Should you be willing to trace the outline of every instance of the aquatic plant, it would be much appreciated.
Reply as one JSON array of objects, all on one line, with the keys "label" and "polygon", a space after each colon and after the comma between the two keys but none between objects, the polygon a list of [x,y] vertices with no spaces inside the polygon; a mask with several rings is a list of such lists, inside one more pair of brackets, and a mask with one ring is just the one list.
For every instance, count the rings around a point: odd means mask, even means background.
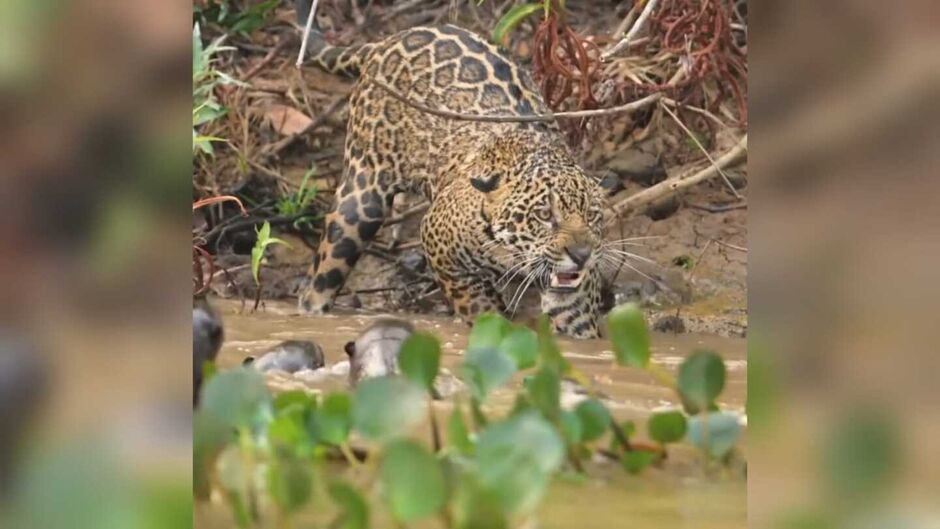
[{"label": "aquatic plant", "polygon": [[[564,469],[585,474],[587,464],[595,455],[618,461],[628,473],[636,473],[665,459],[667,445],[687,440],[701,448],[703,460],[709,464],[727,460],[741,430],[736,417],[721,411],[716,401],[724,388],[725,367],[720,355],[705,351],[695,352],[681,364],[676,378],[650,360],[650,340],[644,316],[636,305],[626,304],[613,310],[608,321],[617,367],[642,369],[676,392],[684,408],[654,414],[646,424],[654,446],[635,442],[633,423],[618,424],[588,381],[562,354],[544,316],[533,331],[495,314],[484,314],[475,321],[459,373],[467,388],[468,402],[457,398],[442,430],[431,404],[439,371],[441,350],[438,338],[426,333],[413,334],[401,347],[400,374],[365,380],[352,391],[315,396],[298,390],[272,396],[259,373],[245,367],[218,373],[205,385],[200,407],[194,417],[194,472],[196,496],[206,497],[212,487],[222,492],[240,526],[252,527],[272,510],[281,525],[307,505],[331,520],[329,527],[366,528],[375,517],[391,517],[399,526],[434,517],[446,528],[515,527],[532,515],[552,480]],[[498,415],[487,407],[493,393],[519,374],[526,378],[509,411]],[[590,395],[571,410],[561,406],[562,380],[576,381],[586,388]],[[419,443],[417,434],[425,423],[430,423],[431,443]]]}]

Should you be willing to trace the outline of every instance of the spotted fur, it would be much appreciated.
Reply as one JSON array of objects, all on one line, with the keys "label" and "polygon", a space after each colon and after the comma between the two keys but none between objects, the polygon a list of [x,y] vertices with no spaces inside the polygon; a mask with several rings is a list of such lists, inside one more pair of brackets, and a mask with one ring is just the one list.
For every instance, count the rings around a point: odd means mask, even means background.
[{"label": "spotted fur", "polygon": [[[318,35],[311,40],[311,61],[327,71],[360,78],[351,94],[343,181],[336,193],[336,207],[326,218],[324,235],[314,262],[311,286],[300,297],[300,308],[309,312],[325,312],[367,245],[379,230],[397,192],[423,193],[432,203],[421,224],[421,238],[429,263],[454,310],[468,322],[484,311],[506,312],[517,291],[504,288],[511,278],[521,280],[520,288],[538,286],[542,291],[542,306],[559,332],[581,338],[597,336],[600,288],[598,267],[603,197],[599,186],[578,167],[562,140],[556,123],[488,123],[452,120],[432,115],[400,102],[371,80],[379,80],[424,105],[463,113],[523,115],[548,111],[528,74],[482,38],[457,26],[410,28],[378,42],[351,48],[328,47]],[[581,282],[574,288],[552,289],[552,276],[560,270],[576,270]]]}]

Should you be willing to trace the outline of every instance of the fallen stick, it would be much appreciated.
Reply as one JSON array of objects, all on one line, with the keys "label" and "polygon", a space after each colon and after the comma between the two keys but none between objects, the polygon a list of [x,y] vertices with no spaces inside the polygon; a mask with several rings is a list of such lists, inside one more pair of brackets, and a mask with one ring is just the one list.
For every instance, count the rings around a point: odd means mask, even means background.
[{"label": "fallen stick", "polygon": [[691,175],[682,175],[670,178],[622,200],[612,207],[614,214],[608,221],[608,225],[612,224],[619,217],[668,195],[673,194],[711,178],[720,173],[719,169],[728,168],[742,160],[747,154],[747,135],[744,135],[735,146],[719,158],[712,164],[698,172]]}]

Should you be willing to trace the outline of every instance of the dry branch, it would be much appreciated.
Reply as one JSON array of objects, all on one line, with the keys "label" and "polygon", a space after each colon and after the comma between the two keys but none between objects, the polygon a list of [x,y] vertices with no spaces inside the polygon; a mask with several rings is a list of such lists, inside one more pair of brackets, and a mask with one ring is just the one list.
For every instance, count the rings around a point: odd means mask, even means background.
[{"label": "dry branch", "polygon": [[445,118],[466,121],[489,122],[551,122],[559,118],[583,118],[607,115],[618,113],[627,113],[641,109],[661,99],[662,94],[655,93],[627,104],[611,108],[540,114],[514,115],[487,115],[467,114],[444,109],[433,108],[411,100],[404,95],[385,83],[374,79],[372,81],[396,99],[420,111]]},{"label": "dry branch", "polygon": [[601,60],[606,61],[610,58],[629,46],[632,40],[644,25],[649,18],[657,3],[657,0],[647,0],[647,3],[640,15],[627,34],[616,44],[611,48],[605,51],[601,55]]},{"label": "dry branch", "polygon": [[682,175],[670,178],[622,200],[613,206],[614,216],[607,223],[612,224],[618,217],[655,201],[667,195],[673,194],[711,178],[719,173],[719,168],[723,169],[735,165],[745,157],[747,152],[747,136],[745,135],[739,141],[736,146],[717,159],[715,163],[698,172],[691,175]]}]

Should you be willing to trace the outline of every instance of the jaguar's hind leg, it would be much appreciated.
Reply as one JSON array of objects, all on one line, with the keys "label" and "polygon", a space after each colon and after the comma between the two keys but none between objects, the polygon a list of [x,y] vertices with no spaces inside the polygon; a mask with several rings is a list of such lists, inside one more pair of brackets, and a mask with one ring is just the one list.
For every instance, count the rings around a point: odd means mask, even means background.
[{"label": "jaguar's hind leg", "polygon": [[382,186],[377,183],[377,171],[354,163],[347,166],[343,183],[337,191],[335,209],[326,216],[324,231],[313,266],[312,281],[299,298],[300,309],[305,312],[320,313],[326,312],[368,243],[373,239],[381,227],[395,193],[389,186]]},{"label": "jaguar's hind leg", "polygon": [[590,338],[596,338],[600,336],[598,321],[600,310],[601,299],[600,278],[598,272],[594,271],[586,275],[576,290],[560,292],[548,289],[542,293],[541,305],[542,311],[550,317],[556,331],[567,336],[583,339]]}]

